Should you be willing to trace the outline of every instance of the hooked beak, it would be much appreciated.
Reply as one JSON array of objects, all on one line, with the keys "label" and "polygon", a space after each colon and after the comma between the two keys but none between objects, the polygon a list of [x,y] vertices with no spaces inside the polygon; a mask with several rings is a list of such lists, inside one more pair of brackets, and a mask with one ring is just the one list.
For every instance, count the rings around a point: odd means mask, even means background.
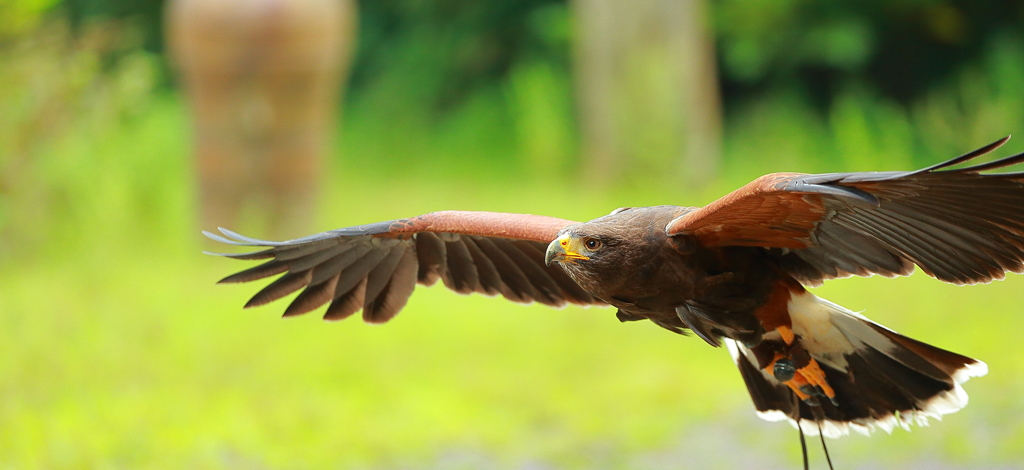
[{"label": "hooked beak", "polygon": [[550,266],[554,262],[558,262],[562,263],[567,261],[571,262],[577,260],[587,260],[590,258],[578,252],[578,240],[566,233],[550,243],[547,249],[545,257],[545,264]]}]

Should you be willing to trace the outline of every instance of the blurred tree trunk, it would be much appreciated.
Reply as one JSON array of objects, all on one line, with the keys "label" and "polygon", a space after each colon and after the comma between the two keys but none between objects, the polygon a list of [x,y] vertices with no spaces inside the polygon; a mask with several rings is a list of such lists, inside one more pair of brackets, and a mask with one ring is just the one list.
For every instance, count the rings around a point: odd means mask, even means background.
[{"label": "blurred tree trunk", "polygon": [[582,151],[590,176],[600,181],[631,174],[648,174],[653,170],[691,184],[702,184],[715,174],[720,156],[722,117],[713,39],[704,0],[640,0],[629,2],[610,0],[573,0],[577,26],[575,65],[582,136]]},{"label": "blurred tree trunk", "polygon": [[274,235],[293,234],[308,230],[314,214],[316,190],[330,146],[341,86],[346,79],[356,34],[356,4],[350,0],[170,0],[167,13],[168,46],[190,101],[193,124],[201,222],[205,228],[236,225],[242,211],[252,200],[267,217],[268,232]]}]

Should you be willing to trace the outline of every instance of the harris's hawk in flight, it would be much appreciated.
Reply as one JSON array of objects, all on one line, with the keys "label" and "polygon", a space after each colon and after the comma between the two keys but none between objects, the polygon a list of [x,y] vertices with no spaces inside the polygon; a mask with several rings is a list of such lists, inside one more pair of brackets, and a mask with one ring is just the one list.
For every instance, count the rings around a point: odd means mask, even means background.
[{"label": "harris's hawk in flight", "polygon": [[810,174],[778,173],[764,176],[703,207],[664,206],[620,208],[605,216],[583,223],[543,216],[486,212],[442,211],[415,217],[344,228],[284,242],[261,241],[221,229],[224,236],[206,233],[212,239],[234,245],[266,247],[258,252],[223,255],[242,260],[268,259],[262,264],[222,279],[222,283],[246,282],[284,273],[252,297],[245,307],[263,305],[301,289],[283,315],[303,314],[326,304],[325,320],[342,320],[361,310],[364,321],[382,324],[397,315],[418,284],[431,285],[439,281],[455,292],[500,295],[514,302],[613,306],[620,321],[648,320],[675,333],[692,332],[713,347],[726,345],[744,379],[759,415],[767,420],[788,420],[804,433],[833,437],[855,431],[890,430],[956,411],[968,403],[961,382],[986,373],[985,363],[911,339],[805,290],[826,280],[856,275],[893,277],[911,274],[915,265],[932,277],[954,284],[984,283],[1024,270],[1024,173],[982,173],[1024,161],[1024,154],[959,169],[948,168],[992,151],[1004,143],[1008,137],[962,156],[918,171]]}]

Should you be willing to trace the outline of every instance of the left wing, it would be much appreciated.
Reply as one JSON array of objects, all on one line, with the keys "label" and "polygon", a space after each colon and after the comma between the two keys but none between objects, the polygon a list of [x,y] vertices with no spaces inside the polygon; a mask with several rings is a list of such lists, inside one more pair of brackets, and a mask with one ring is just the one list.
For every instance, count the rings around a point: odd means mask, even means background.
[{"label": "left wing", "polygon": [[477,292],[489,295],[501,295],[513,301],[527,303],[536,301],[550,306],[603,304],[571,280],[560,267],[544,265],[544,250],[561,228],[576,222],[544,216],[488,212],[442,211],[410,218],[344,228],[284,242],[273,242],[248,238],[225,229],[219,229],[225,236],[204,232],[212,240],[235,245],[269,247],[265,250],[248,253],[219,255],[242,260],[271,259],[265,263],[222,279],[220,283],[246,282],[285,273],[251,298],[246,307],[262,305],[305,288],[286,309],[284,316],[303,314],[330,302],[323,319],[341,320],[362,309],[364,321],[375,323],[387,322],[403,308],[417,284],[432,285],[439,279],[450,289],[463,294]]},{"label": "left wing", "polygon": [[954,159],[918,171],[843,173],[812,175],[792,173],[768,174],[701,208],[694,209],[670,222],[665,229],[670,236],[691,236],[704,246],[751,246],[768,248],[779,257],[780,265],[799,280],[811,284],[838,277],[878,274],[890,277],[910,274],[915,264],[931,276],[947,282],[969,284],[1004,278],[1005,271],[1024,272],[1024,173],[984,174],[980,172],[1024,162],[1024,154],[960,169],[937,171],[988,153],[1005,143],[1008,137]]}]

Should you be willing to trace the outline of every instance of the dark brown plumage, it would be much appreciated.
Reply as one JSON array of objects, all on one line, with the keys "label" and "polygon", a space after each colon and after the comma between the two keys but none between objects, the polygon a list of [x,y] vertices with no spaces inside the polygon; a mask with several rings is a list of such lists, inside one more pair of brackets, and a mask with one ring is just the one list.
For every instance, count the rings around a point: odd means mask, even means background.
[{"label": "dark brown plumage", "polygon": [[992,151],[1007,138],[960,157],[919,171],[816,174],[768,174],[702,208],[663,206],[620,209],[585,223],[532,215],[450,211],[336,230],[285,242],[259,241],[222,229],[223,236],[207,233],[210,238],[229,244],[267,247],[254,253],[223,255],[243,260],[268,259],[263,264],[225,278],[220,282],[245,282],[284,273],[251,299],[246,307],[264,304],[304,288],[284,312],[294,316],[328,304],[324,319],[341,320],[362,309],[365,322],[388,322],[405,304],[417,283],[431,285],[439,280],[455,292],[500,295],[517,302],[538,302],[548,305],[612,305],[621,321],[648,320],[677,333],[691,331],[714,347],[725,343],[737,364],[759,413],[768,420],[788,419],[805,433],[831,435],[918,423],[954,411],[967,404],[960,382],[986,372],[984,363],[901,336],[857,314],[819,298],[803,289],[833,278],[879,274],[890,277],[911,274],[915,264],[932,277],[959,285],[986,282],[1024,271],[1024,173],[980,174],[1024,161],[1024,154],[961,169],[947,168]]}]

